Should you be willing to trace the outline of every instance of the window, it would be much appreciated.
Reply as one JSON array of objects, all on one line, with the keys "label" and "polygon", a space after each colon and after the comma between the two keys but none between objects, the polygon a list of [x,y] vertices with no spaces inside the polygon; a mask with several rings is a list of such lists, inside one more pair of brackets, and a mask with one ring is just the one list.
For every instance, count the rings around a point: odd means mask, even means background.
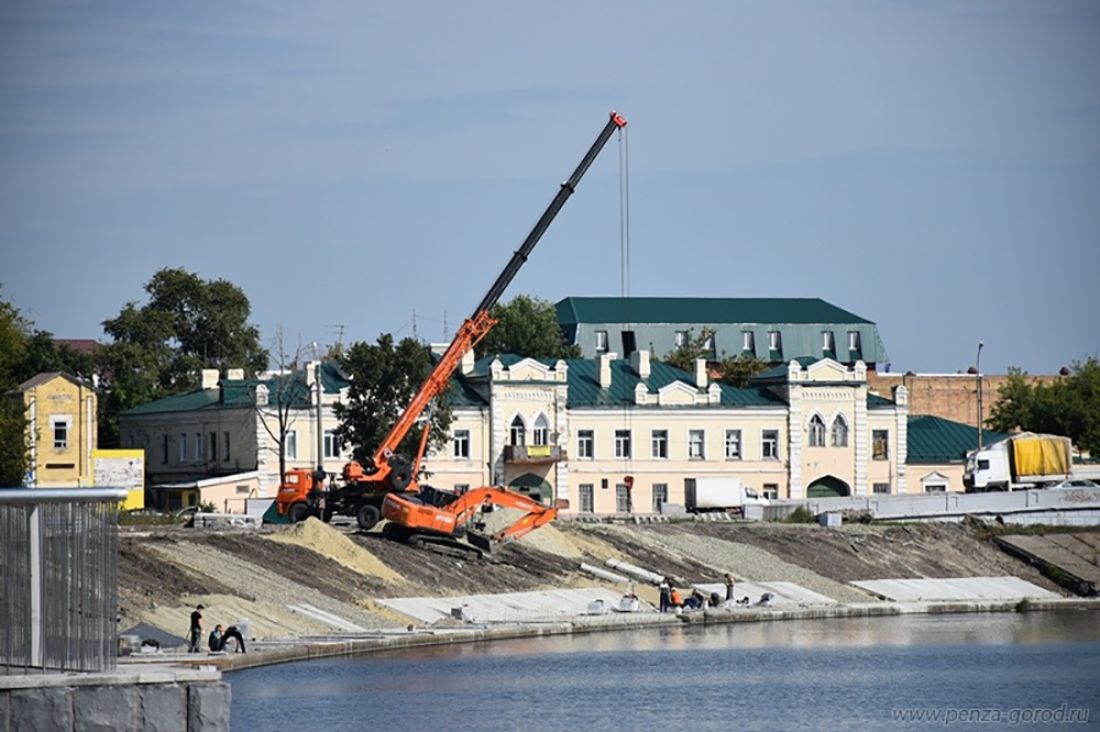
[{"label": "window", "polygon": [[634,331],[628,330],[623,330],[621,334],[623,357],[629,357],[633,352],[637,350],[636,345],[636,339]]},{"label": "window", "polygon": [[468,492],[470,488],[470,484],[454,484],[454,494],[457,496],[461,496]]},{"label": "window", "polygon": [[705,352],[709,354],[713,354],[715,345],[714,333],[709,331],[705,331],[703,340],[702,349]]},{"label": "window", "polygon": [[761,445],[762,457],[765,459],[779,459],[778,444],[778,430],[764,430],[762,433],[762,441]]},{"label": "window", "polygon": [[752,331],[742,331],[742,350],[753,354],[755,351],[754,335]]},{"label": "window", "polygon": [[454,430],[452,445],[452,456],[456,458],[465,459],[469,459],[470,455],[470,431],[465,429]]},{"label": "window", "polygon": [[69,418],[51,418],[53,437],[53,445],[54,449],[68,449]]},{"label": "window", "polygon": [[187,461],[187,435],[181,433],[179,436],[178,446],[179,460],[182,463]]},{"label": "window", "polygon": [[204,449],[203,437],[201,433],[196,433],[194,436],[194,441],[195,451],[194,459],[196,463],[204,461]]},{"label": "window", "polygon": [[630,430],[615,430],[615,458],[631,458],[631,435]]},{"label": "window", "polygon": [[510,444],[513,446],[524,446],[526,443],[526,433],[525,426],[521,418],[517,415],[513,420],[510,427]]},{"label": "window", "polygon": [[660,513],[664,504],[668,502],[668,485],[663,483],[653,484],[652,491],[652,510],[657,513]]},{"label": "window", "polygon": [[655,459],[668,459],[668,434],[667,430],[653,430],[651,434],[652,457]]},{"label": "window", "polygon": [[873,494],[879,495],[890,494],[890,483],[873,483]]},{"label": "window", "polygon": [[578,437],[577,450],[579,459],[592,459],[594,456],[594,430],[578,430]]},{"label": "window", "polygon": [[990,463],[988,459],[980,459],[977,461],[979,470],[989,470],[990,466]]},{"label": "window", "polygon": [[848,343],[848,349],[851,351],[861,351],[861,346],[860,333],[857,331],[847,331]]},{"label": "window", "polygon": [[835,351],[835,346],[834,333],[831,331],[822,331],[822,351],[831,353]]},{"label": "window", "polygon": [[772,483],[765,483],[763,486],[763,497],[771,500],[778,500],[778,484]]},{"label": "window", "polygon": [[545,446],[549,444],[549,424],[545,415],[540,414],[536,420],[533,432],[533,444],[536,446]]},{"label": "window", "polygon": [[323,431],[323,457],[327,459],[330,458],[338,458],[339,454],[338,443],[334,431],[328,430]]},{"label": "window", "polygon": [[608,351],[608,334],[606,330],[595,330],[596,350],[599,354]]},{"label": "window", "polygon": [[235,491],[237,495],[247,495],[250,493],[250,489],[248,485],[244,484],[245,485],[239,485],[235,486]]},{"label": "window", "polygon": [[742,458],[741,445],[742,436],[740,430],[726,430],[725,435],[725,457],[729,460],[738,460]]},{"label": "window", "polygon": [[230,458],[230,433],[227,431],[223,431],[223,438],[224,447],[223,462],[229,462]]},{"label": "window", "polygon": [[616,484],[616,511],[619,513],[629,513],[632,511],[631,500],[631,490],[624,484]]},{"label": "window", "polygon": [[285,434],[285,457],[288,459],[297,459],[298,455],[297,432],[296,430],[288,430]]},{"label": "window", "polygon": [[675,346],[678,348],[686,346],[688,343],[688,331],[684,330],[675,331]]},{"label": "window", "polygon": [[831,445],[834,447],[847,447],[848,443],[848,427],[846,421],[842,415],[838,415],[833,422],[831,433]]},{"label": "window", "polygon": [[945,484],[939,483],[932,484],[926,484],[924,488],[925,493],[945,493],[947,488]]},{"label": "window", "polygon": [[872,430],[872,460],[888,460],[888,444],[889,434],[888,430]]},{"label": "window", "polygon": [[217,462],[217,450],[218,446],[217,439],[217,431],[210,431],[208,434],[210,450],[209,455],[211,462]]},{"label": "window", "polygon": [[825,444],[825,426],[822,418],[818,415],[814,415],[809,422],[808,433],[808,443],[810,447],[823,447]]},{"label": "window", "polygon": [[688,458],[698,460],[705,459],[705,431],[701,430],[689,430],[688,435]]},{"label": "window", "polygon": [[583,513],[590,513],[594,512],[594,488],[592,484],[581,484],[579,487],[579,497],[580,505],[579,510]]},{"label": "window", "polygon": [[769,349],[772,351],[781,351],[782,349],[780,331],[769,331]]},{"label": "window", "polygon": [[166,433],[162,435],[161,458],[161,464],[167,464],[169,459],[169,435]]}]

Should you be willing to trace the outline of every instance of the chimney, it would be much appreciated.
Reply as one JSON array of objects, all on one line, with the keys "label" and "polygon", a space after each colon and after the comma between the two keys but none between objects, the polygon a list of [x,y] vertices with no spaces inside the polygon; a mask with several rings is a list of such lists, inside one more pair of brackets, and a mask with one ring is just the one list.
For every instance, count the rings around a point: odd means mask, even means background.
[{"label": "chimney", "polygon": [[201,369],[201,388],[204,390],[208,390],[217,388],[219,381],[219,369]]},{"label": "chimney", "polygon": [[704,358],[698,358],[694,360],[694,378],[695,384],[699,389],[703,389],[707,387],[708,383],[707,360]]},{"label": "chimney", "polygon": [[227,380],[244,380],[244,369],[242,368],[227,369]]},{"label": "chimney", "polygon": [[464,353],[460,363],[460,373],[463,375],[467,375],[473,372],[475,364],[474,350],[470,349],[465,353]]},{"label": "chimney", "polygon": [[650,352],[646,350],[639,350],[631,354],[631,365],[638,374],[641,379],[645,379],[649,378],[651,372],[650,365]]},{"label": "chimney", "polygon": [[308,361],[305,366],[305,372],[306,386],[312,388],[316,382],[317,369],[321,363],[318,361]]},{"label": "chimney", "polygon": [[610,388],[612,380],[611,362],[617,358],[617,353],[605,353],[600,355],[599,360],[599,383],[601,388]]}]

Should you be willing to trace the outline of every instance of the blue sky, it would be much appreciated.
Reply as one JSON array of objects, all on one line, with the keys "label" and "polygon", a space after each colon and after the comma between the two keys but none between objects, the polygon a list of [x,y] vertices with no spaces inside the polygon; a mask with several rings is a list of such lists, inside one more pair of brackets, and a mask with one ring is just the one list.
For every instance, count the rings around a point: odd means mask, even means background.
[{"label": "blue sky", "polygon": [[[242,286],[266,341],[281,327],[289,338],[330,343],[341,323],[345,342],[410,332],[414,308],[420,336],[437,341],[473,308],[615,108],[629,118],[631,295],[820,297],[878,323],[895,371],[954,372],[971,365],[980,339],[984,372],[1016,365],[1038,374],[1100,352],[1100,293],[1100,5],[1093,2],[723,2],[391,2],[8,2],[0,6],[0,294],[59,337],[102,337],[101,322],[143,295],[142,286],[160,267],[177,266]],[[613,139],[504,297],[524,292],[546,297],[620,294],[619,142]]]}]

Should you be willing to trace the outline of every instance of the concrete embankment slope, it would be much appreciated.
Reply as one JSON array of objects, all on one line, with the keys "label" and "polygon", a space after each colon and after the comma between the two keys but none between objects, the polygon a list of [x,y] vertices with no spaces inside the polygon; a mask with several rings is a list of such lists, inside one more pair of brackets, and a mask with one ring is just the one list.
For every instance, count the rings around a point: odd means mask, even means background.
[{"label": "concrete embankment slope", "polygon": [[[560,521],[536,532],[482,562],[464,562],[387,541],[373,531],[366,534],[312,522],[260,532],[173,529],[169,531],[135,532],[123,536],[119,573],[122,628],[140,620],[182,636],[194,604],[203,603],[206,626],[248,620],[250,635],[260,640],[401,628],[424,624],[379,603],[378,599],[426,596],[438,597],[592,587],[622,592],[623,588],[581,572],[580,563],[602,565],[609,558],[624,560],[670,577],[680,585],[720,582],[725,571],[750,582],[791,582],[841,603],[871,602],[875,598],[848,583],[857,580],[928,577],[1015,576],[1058,594],[1067,594],[1037,569],[1001,551],[978,530],[965,525],[847,526],[837,529],[800,525],[691,522],[652,524],[583,524]],[[638,585],[640,599],[656,604],[656,588]]]}]

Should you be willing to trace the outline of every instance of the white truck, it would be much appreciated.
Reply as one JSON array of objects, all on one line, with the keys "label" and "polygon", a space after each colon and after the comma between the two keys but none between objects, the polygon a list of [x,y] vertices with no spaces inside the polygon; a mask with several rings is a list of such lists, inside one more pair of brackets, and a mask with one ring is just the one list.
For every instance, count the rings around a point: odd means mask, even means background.
[{"label": "white truck", "polygon": [[1044,487],[1073,477],[1072,446],[1069,438],[1063,436],[1022,433],[1004,439],[972,452],[968,456],[963,481],[967,493],[1019,490]]},{"label": "white truck", "polygon": [[768,499],[762,496],[754,489],[743,485],[739,478],[726,476],[700,477],[685,480],[685,507],[688,512],[696,513],[712,511],[732,511],[743,512],[746,505],[769,505]]}]

